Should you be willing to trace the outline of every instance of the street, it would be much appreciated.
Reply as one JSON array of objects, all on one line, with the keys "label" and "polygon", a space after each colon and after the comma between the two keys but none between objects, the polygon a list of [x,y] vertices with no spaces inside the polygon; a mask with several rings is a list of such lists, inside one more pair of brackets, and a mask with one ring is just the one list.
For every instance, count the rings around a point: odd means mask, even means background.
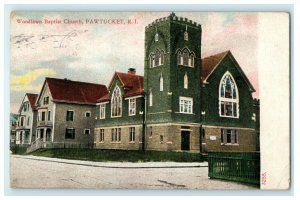
[{"label": "street", "polygon": [[75,188],[120,189],[258,189],[250,185],[208,178],[208,162],[198,163],[155,162],[137,163],[103,162],[82,161],[31,156],[10,155],[10,185],[14,188]]}]

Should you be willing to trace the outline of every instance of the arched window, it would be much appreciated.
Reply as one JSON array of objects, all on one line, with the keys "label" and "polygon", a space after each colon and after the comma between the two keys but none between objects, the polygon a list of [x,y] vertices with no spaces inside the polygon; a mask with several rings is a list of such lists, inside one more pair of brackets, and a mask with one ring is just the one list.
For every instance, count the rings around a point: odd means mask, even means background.
[{"label": "arched window", "polygon": [[156,33],[155,36],[155,42],[159,41],[158,40],[158,33]]},{"label": "arched window", "polygon": [[160,59],[160,52],[157,50],[156,49],[155,56],[155,66],[158,66],[160,62],[159,63]]},{"label": "arched window", "polygon": [[182,57],[180,52],[178,52],[177,57],[177,61],[178,65],[182,65]]},{"label": "arched window", "polygon": [[187,89],[188,89],[188,78],[187,73],[185,73],[184,78],[184,88]]},{"label": "arched window", "polygon": [[189,64],[189,53],[187,49],[186,48],[183,52],[183,65],[188,66]]},{"label": "arched window", "polygon": [[111,116],[113,117],[117,117],[121,116],[122,110],[122,96],[120,88],[117,86],[116,86],[113,92],[111,100]]},{"label": "arched window", "polygon": [[231,117],[238,118],[239,116],[239,104],[238,89],[236,84],[232,76],[229,72],[226,72],[223,76],[220,83],[219,90],[219,115],[222,117]]},{"label": "arched window", "polygon": [[189,62],[190,65],[188,66],[194,67],[194,55],[192,53],[190,56],[190,64]]},{"label": "arched window", "polygon": [[161,73],[160,80],[160,91],[163,91],[163,77]]},{"label": "arched window", "polygon": [[184,40],[188,41],[188,32],[186,30],[184,33]]},{"label": "arched window", "polygon": [[149,106],[152,106],[153,104],[153,96],[152,91],[150,88],[149,99]]},{"label": "arched window", "polygon": [[159,65],[163,65],[164,63],[164,52],[163,49],[160,53],[160,61]]}]

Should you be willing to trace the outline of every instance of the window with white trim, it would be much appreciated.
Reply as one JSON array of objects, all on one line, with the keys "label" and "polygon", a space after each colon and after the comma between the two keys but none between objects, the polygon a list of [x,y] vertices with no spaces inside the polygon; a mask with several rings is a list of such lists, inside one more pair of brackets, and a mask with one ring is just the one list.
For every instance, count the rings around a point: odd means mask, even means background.
[{"label": "window with white trim", "polygon": [[155,51],[150,53],[149,58],[150,64],[150,68],[151,68],[163,65],[165,60],[164,53],[165,55],[164,50],[156,49]]},{"label": "window with white trim", "polygon": [[120,117],[122,114],[122,97],[120,88],[117,86],[116,86],[113,92],[111,102],[111,116],[114,117]]},{"label": "window with white trim", "polygon": [[112,128],[111,131],[111,142],[120,142],[121,140],[121,128]]},{"label": "window with white trim", "polygon": [[185,113],[192,114],[193,112],[193,98],[185,97],[179,97],[179,103],[180,113]]},{"label": "window with white trim", "polygon": [[184,88],[187,89],[188,89],[188,78],[187,73],[185,73],[184,78]]},{"label": "window with white trim", "polygon": [[163,86],[164,82],[163,84],[163,78],[162,73],[159,80],[160,84],[160,91],[163,91]]},{"label": "window with white trim", "polygon": [[99,118],[101,119],[105,119],[105,112],[106,104],[100,104],[99,109]]},{"label": "window with white trim", "polygon": [[135,127],[129,127],[129,142],[135,142]]},{"label": "window with white trim", "polygon": [[177,64],[180,65],[186,66],[189,67],[194,67],[194,62],[195,54],[188,49],[189,48],[185,48],[182,50],[179,49],[177,53]]},{"label": "window with white trim", "polygon": [[188,32],[186,30],[184,33],[184,40],[188,41]]},{"label": "window with white trim", "polygon": [[100,129],[99,141],[102,142],[104,142],[104,129]]},{"label": "window with white trim", "polygon": [[137,115],[136,114],[136,98],[133,98],[129,99],[129,116]]},{"label": "window with white trim", "polygon": [[152,106],[153,104],[153,96],[152,91],[150,88],[149,99],[149,106]]},{"label": "window with white trim", "polygon": [[45,105],[49,104],[49,96],[47,96],[43,98],[43,105]]},{"label": "window with white trim", "polygon": [[219,90],[219,115],[222,117],[227,117],[238,118],[239,116],[239,103],[238,90],[235,82],[232,76],[229,72],[226,72],[222,78],[220,83]]},{"label": "window with white trim", "polygon": [[234,129],[221,129],[221,144],[238,144],[238,131]]}]

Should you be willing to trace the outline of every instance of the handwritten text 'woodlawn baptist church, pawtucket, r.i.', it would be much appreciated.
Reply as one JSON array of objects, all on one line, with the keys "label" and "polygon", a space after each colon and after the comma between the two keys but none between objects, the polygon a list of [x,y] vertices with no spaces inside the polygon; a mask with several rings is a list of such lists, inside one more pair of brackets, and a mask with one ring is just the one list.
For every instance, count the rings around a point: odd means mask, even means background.
[{"label": "handwritten text 'woodlawn baptist church, pawtucket, r.i.'", "polygon": [[17,23],[20,24],[46,24],[50,25],[61,24],[79,24],[77,25],[89,24],[94,25],[92,24],[99,25],[114,25],[133,24],[138,24],[137,19],[74,19],[45,19],[41,20],[29,19],[16,19]]}]

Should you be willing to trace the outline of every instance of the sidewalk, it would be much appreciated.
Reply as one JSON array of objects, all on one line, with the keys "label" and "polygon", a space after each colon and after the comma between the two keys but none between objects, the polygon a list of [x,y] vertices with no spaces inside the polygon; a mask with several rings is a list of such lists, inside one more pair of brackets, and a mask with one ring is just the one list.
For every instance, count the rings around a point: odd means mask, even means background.
[{"label": "sidewalk", "polygon": [[97,162],[91,161],[73,160],[57,158],[42,157],[38,156],[26,155],[13,155],[14,157],[22,159],[37,160],[37,161],[52,162],[68,164],[73,164],[78,165],[95,167],[112,168],[191,168],[204,167],[208,167],[208,163],[206,162],[188,162],[190,163],[182,162],[134,162]]}]

